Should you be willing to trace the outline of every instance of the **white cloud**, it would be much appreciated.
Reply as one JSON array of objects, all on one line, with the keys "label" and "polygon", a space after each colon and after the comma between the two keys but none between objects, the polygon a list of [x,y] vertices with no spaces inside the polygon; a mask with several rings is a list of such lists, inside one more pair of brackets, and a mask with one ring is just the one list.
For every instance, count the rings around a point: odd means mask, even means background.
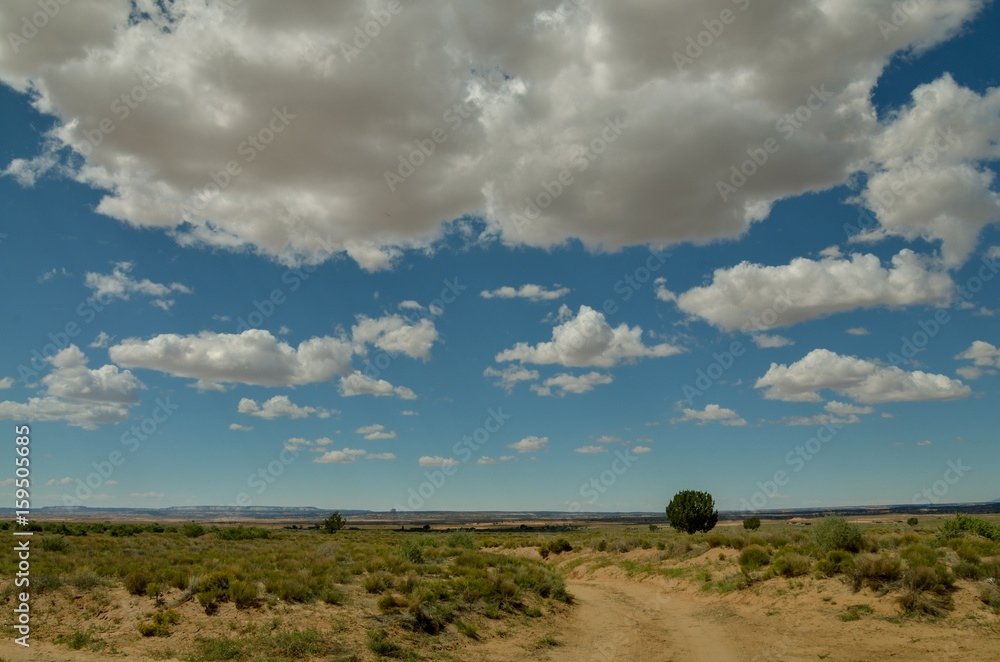
[{"label": "white cloud", "polygon": [[951,379],[946,376],[919,371],[907,372],[895,366],[885,366],[854,357],[842,356],[825,349],[815,349],[798,361],[790,365],[772,363],[767,373],[756,381],[755,388],[764,388],[764,398],[788,401],[817,402],[823,401],[818,392],[827,388],[861,403],[872,404],[892,402],[960,399],[971,395],[971,389],[960,381]]},{"label": "white cloud", "polygon": [[74,482],[74,478],[66,477],[62,479],[51,479],[46,482],[46,486],[61,486],[72,485]]},{"label": "white cloud", "polygon": [[412,300],[405,300],[398,303],[398,308],[402,310],[422,310],[423,306],[419,302]]},{"label": "white cloud", "polygon": [[278,331],[278,335],[287,335],[291,333],[291,329],[286,325],[281,325]]},{"label": "white cloud", "polygon": [[631,453],[637,454],[641,454],[653,452],[651,448],[643,446],[639,446],[637,445],[630,450]]},{"label": "white cloud", "polygon": [[114,340],[114,336],[111,336],[102,330],[88,346],[92,348],[106,348],[109,346],[110,342]]},{"label": "white cloud", "polygon": [[703,410],[696,410],[688,408],[682,409],[683,416],[671,419],[670,423],[677,423],[689,421],[698,421],[697,425],[703,425],[712,422],[718,422],[723,425],[730,426],[744,426],[748,423],[732,409],[724,408],[717,404],[707,404]]},{"label": "white cloud", "polygon": [[846,330],[847,334],[858,336],[865,336],[871,334],[866,328],[860,327],[853,327]]},{"label": "white cloud", "polygon": [[453,458],[446,458],[439,456],[421,456],[418,461],[419,466],[432,467],[436,467],[455,466],[459,464],[459,462]]},{"label": "white cloud", "polygon": [[345,448],[341,450],[335,449],[328,451],[312,460],[315,463],[330,463],[345,464],[354,463],[357,459],[362,458],[368,455],[367,451],[358,449]]},{"label": "white cloud", "polygon": [[401,399],[410,400],[416,399],[416,394],[409,388],[402,386],[395,387],[385,380],[370,378],[357,370],[349,375],[342,377],[339,386],[339,392],[344,397],[350,397],[360,395],[372,395],[376,397],[390,396],[395,395]]},{"label": "white cloud", "polygon": [[339,414],[339,410],[330,410],[308,406],[302,407],[291,402],[287,395],[275,396],[260,404],[249,398],[242,398],[238,405],[238,412],[269,420],[284,416],[294,419],[306,418],[311,414],[315,414],[320,418],[327,418],[332,414]]},{"label": "white cloud", "polygon": [[118,485],[118,482],[114,480],[106,480],[104,484],[107,486],[111,486]]},{"label": "white cloud", "polygon": [[916,442],[916,446],[923,446],[932,445],[933,443],[932,441],[928,440],[924,440],[922,441]]},{"label": "white cloud", "polygon": [[824,406],[824,410],[832,414],[843,415],[870,414],[874,412],[874,408],[870,406],[860,406],[848,403],[844,403],[836,401],[830,401]]},{"label": "white cloud", "polygon": [[105,365],[98,369],[87,369],[87,359],[77,346],[72,344],[47,360],[54,366],[54,370],[40,380],[43,387],[39,397],[32,397],[25,403],[9,401],[0,402],[0,419],[20,419],[42,421],[64,420],[70,425],[92,430],[103,424],[114,424],[127,420],[130,408],[138,403],[138,391],[146,387],[129,371],[120,371],[115,365]]},{"label": "white cloud", "polygon": [[524,381],[533,381],[539,379],[539,372],[535,370],[530,370],[520,365],[509,365],[502,369],[498,369],[493,367],[487,367],[484,371],[484,376],[497,377],[499,378],[495,385],[504,388],[509,394],[518,383]]},{"label": "white cloud", "polygon": [[274,386],[286,386],[328,381],[334,376],[349,374],[352,349],[348,342],[334,337],[314,337],[299,344],[297,348],[278,340],[266,330],[251,329],[239,334],[228,334],[205,331],[195,335],[162,334],[149,339],[129,338],[109,348],[109,355],[114,362],[124,367],[153,369],[178,377],[194,378],[201,382],[203,388],[228,383]]},{"label": "white cloud", "polygon": [[390,452],[385,453],[367,454],[364,459],[369,460],[396,460],[397,458],[395,454]]},{"label": "white cloud", "polygon": [[[676,296],[678,309],[726,331],[771,329],[854,309],[884,306],[892,308],[911,305],[930,304],[945,305],[955,285],[949,275],[909,249],[904,249],[892,258],[892,267],[884,268],[876,255],[852,254],[849,259],[827,258],[816,260],[796,258],[787,265],[767,266],[745,262],[731,268],[717,269],[709,285],[696,287]],[[661,287],[659,298],[665,298]]]},{"label": "white cloud", "polygon": [[594,371],[580,375],[574,375],[567,373],[559,373],[547,379],[540,385],[531,385],[531,390],[540,396],[551,396],[553,387],[557,388],[559,397],[563,397],[568,393],[580,394],[591,391],[597,385],[609,384],[613,382],[613,376]]},{"label": "white cloud", "polygon": [[236,423],[231,423],[228,428],[233,431],[252,431],[254,428],[250,426],[246,426]]},{"label": "white cloud", "polygon": [[418,416],[419,412],[414,411],[410,410],[403,410],[399,413],[404,416]]},{"label": "white cloud", "polygon": [[977,340],[972,343],[970,347],[954,357],[959,360],[972,360],[974,365],[957,368],[956,373],[967,379],[974,380],[986,375],[996,375],[998,371],[994,368],[1000,368],[1000,349],[987,342]]},{"label": "white cloud", "polygon": [[517,461],[517,460],[516,456],[506,455],[508,456],[500,456],[499,460],[502,461]]},{"label": "white cloud", "polygon": [[497,460],[486,456],[481,456],[476,462],[477,465],[493,465],[497,464]]},{"label": "white cloud", "polygon": [[618,443],[622,441],[620,437],[613,435],[602,435],[593,440],[597,443]]},{"label": "white cloud", "polygon": [[395,439],[397,435],[396,435],[395,431],[385,431],[385,426],[380,424],[371,424],[373,425],[362,426],[355,430],[356,433],[363,435],[365,440],[376,440]]},{"label": "white cloud", "polygon": [[876,240],[888,236],[900,236],[908,240],[920,238],[941,241],[941,256],[950,267],[962,264],[975,249],[980,231],[1000,218],[1000,197],[993,188],[995,173],[982,164],[1000,157],[1000,89],[990,88],[984,96],[958,85],[947,72],[935,81],[919,86],[912,91],[912,103],[894,113],[884,132],[873,141],[870,167],[865,189],[855,200],[875,212],[879,226],[855,238],[861,240]]},{"label": "white cloud", "polygon": [[786,416],[772,423],[781,424],[788,426],[810,426],[833,425],[843,425],[860,423],[861,419],[857,416],[852,414],[845,416],[838,416],[831,414],[819,414],[811,416]]},{"label": "white cloud", "polygon": [[[72,176],[106,193],[96,210],[137,227],[165,229],[180,242],[256,252],[285,262],[314,261],[344,250],[366,269],[384,269],[400,256],[398,247],[428,248],[446,222],[482,210],[488,233],[512,244],[551,246],[577,236],[591,249],[739,236],[777,200],[843,183],[872,154],[872,141],[887,131],[875,118],[871,92],[895,52],[920,52],[948,38],[983,5],[978,0],[928,0],[907,17],[905,29],[874,39],[876,20],[892,15],[891,0],[866,3],[778,2],[735,14],[739,23],[726,31],[724,47],[709,48],[695,61],[680,68],[670,53],[703,28],[706,12],[702,3],[581,3],[567,17],[532,3],[405,3],[377,42],[348,60],[342,49],[371,18],[367,5],[338,4],[314,12],[307,6],[275,10],[267,3],[142,3],[138,12],[129,4],[82,0],[60,7],[60,29],[41,30],[28,47],[8,51],[0,67],[0,81],[31,96],[37,110],[56,119],[47,147],[39,156],[10,162],[5,170],[28,184],[48,168],[58,150],[67,145],[84,158]],[[730,167],[748,158],[746,150],[776,136],[782,150],[723,203],[716,184],[731,177]],[[149,94],[97,147],[87,140],[112,100],[142,81],[146,67]],[[390,191],[385,177],[438,128],[448,139]],[[775,120],[807,102],[813,85],[822,88],[823,101],[791,140],[776,131]],[[28,1],[0,3],[0,24],[17,25],[38,6]],[[216,195],[208,186],[230,158],[240,172]],[[264,130],[273,132],[265,152],[251,148],[246,139]],[[529,224],[513,218],[527,213],[525,197],[545,206]],[[364,102],[344,105],[344,95],[317,95],[317,84]],[[991,106],[981,101],[969,124],[988,119]],[[464,118],[448,110],[465,102]],[[945,107],[956,107],[960,99],[952,94]],[[564,168],[574,180],[559,184]],[[150,137],[171,135],[169,145]]]},{"label": "white cloud", "polygon": [[757,334],[752,336],[753,341],[758,348],[778,348],[786,346],[793,345],[795,342],[781,335],[769,334]]},{"label": "white cloud", "polygon": [[603,313],[584,305],[579,308],[577,316],[564,322],[553,329],[551,341],[532,346],[522,342],[496,355],[495,361],[518,361],[522,363],[557,364],[567,367],[611,367],[621,362],[644,358],[672,356],[684,350],[668,344],[661,344],[649,347],[642,342],[642,330],[640,326],[630,327],[625,322],[614,328],[608,324]]},{"label": "white cloud", "polygon": [[505,446],[512,449],[520,453],[527,453],[531,452],[544,451],[548,450],[548,437],[528,436],[517,442]]},{"label": "white cloud", "polygon": [[0,379],[0,390],[5,389],[9,389],[14,385],[15,381],[12,377],[4,377]]},{"label": "white cloud", "polygon": [[422,318],[417,324],[410,324],[404,317],[397,315],[389,315],[375,320],[362,315],[357,317],[357,322],[352,328],[352,336],[358,354],[365,354],[367,350],[365,346],[369,344],[392,355],[400,353],[413,358],[420,358],[426,361],[430,358],[430,349],[439,336],[432,320]]},{"label": "white cloud", "polygon": [[593,445],[589,445],[574,449],[574,452],[586,454],[592,454],[608,452],[606,448],[601,446]]},{"label": "white cloud", "polygon": [[480,296],[487,299],[494,298],[524,298],[534,302],[555,300],[564,296],[570,292],[570,288],[554,286],[554,289],[548,289],[544,286],[532,284],[526,284],[518,288],[503,286],[494,290],[484,290],[480,292]]},{"label": "white cloud", "polygon": [[44,283],[58,276],[71,276],[64,266],[60,268],[54,268],[40,275],[36,280],[40,283]]},{"label": "white cloud", "polygon": [[147,279],[136,281],[128,275],[134,267],[134,262],[120,262],[115,264],[111,274],[99,274],[95,272],[89,272],[85,274],[85,285],[94,292],[90,298],[104,302],[116,299],[129,300],[132,294],[140,294],[155,298],[150,303],[167,311],[175,302],[167,296],[177,293],[191,294],[192,290],[183,284],[173,283],[166,285],[153,282]]}]

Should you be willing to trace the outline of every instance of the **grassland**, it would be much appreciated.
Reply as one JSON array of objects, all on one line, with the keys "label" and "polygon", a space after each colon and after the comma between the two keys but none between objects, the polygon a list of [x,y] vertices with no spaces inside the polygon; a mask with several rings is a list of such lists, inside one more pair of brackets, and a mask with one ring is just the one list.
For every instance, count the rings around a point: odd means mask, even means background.
[{"label": "grassland", "polygon": [[[572,532],[406,532],[375,528],[335,532],[234,527],[44,524],[33,538],[31,589],[35,617],[33,637],[73,650],[113,657],[126,654],[132,659],[224,660],[379,659],[465,659],[487,640],[505,639],[523,648],[525,658],[559,645],[558,636],[537,635],[544,623],[573,617],[574,601],[565,580],[613,576],[629,582],[659,581],[721,603],[766,595],[762,616],[778,615],[808,593],[831,628],[878,619],[901,625],[918,622],[945,629],[959,625],[971,636],[996,637],[1000,632],[1000,539],[997,516],[989,525],[974,525],[972,520],[927,518],[914,526],[898,523],[852,524],[824,538],[821,525],[806,527],[768,521],[756,532],[729,525],[704,534],[682,535],[664,527],[606,526]],[[0,596],[7,605],[2,622],[9,640],[14,636],[10,620],[15,562],[11,554],[0,560]]]}]

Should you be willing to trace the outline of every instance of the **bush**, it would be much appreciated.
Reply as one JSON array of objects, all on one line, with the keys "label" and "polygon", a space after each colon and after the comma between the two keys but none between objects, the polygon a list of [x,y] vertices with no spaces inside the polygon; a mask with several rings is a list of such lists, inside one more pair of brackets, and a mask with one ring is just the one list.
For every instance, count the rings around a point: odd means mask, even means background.
[{"label": "bush", "polygon": [[400,544],[398,552],[400,557],[411,563],[418,564],[424,563],[423,553],[420,545],[416,540],[410,539]]},{"label": "bush", "polygon": [[850,605],[845,609],[845,613],[837,615],[839,619],[845,622],[860,620],[863,615],[868,615],[874,612],[873,608],[867,604]]},{"label": "bush", "polygon": [[812,566],[811,559],[803,555],[792,553],[777,558],[772,565],[773,572],[777,575],[790,578],[807,574]]},{"label": "bush", "polygon": [[926,545],[920,544],[916,544],[908,547],[900,553],[900,557],[907,562],[910,567],[933,566],[937,564],[938,560],[937,552]]},{"label": "bush", "polygon": [[328,533],[334,533],[343,529],[346,525],[338,510],[334,511],[323,523],[321,528]]},{"label": "bush", "polygon": [[854,566],[854,556],[849,552],[838,550],[834,550],[827,553],[826,557],[816,562],[816,570],[821,573],[829,577],[839,573],[846,573]]},{"label": "bush", "polygon": [[770,563],[770,556],[766,549],[758,545],[750,545],[743,550],[740,555],[738,561],[741,568],[744,572],[748,572],[757,570]]},{"label": "bush", "polygon": [[977,564],[963,561],[955,565],[954,570],[955,573],[958,578],[969,580],[978,580],[981,576],[982,571],[981,567]]},{"label": "bush", "polygon": [[235,527],[221,528],[216,533],[216,537],[221,540],[242,540],[265,539],[270,538],[270,531],[266,529],[258,527],[245,527],[241,525]]},{"label": "bush", "polygon": [[825,553],[834,550],[840,550],[857,553],[865,548],[864,538],[859,527],[848,522],[843,517],[829,516],[821,519],[813,527],[814,538],[818,548]]},{"label": "bush", "polygon": [[755,517],[751,518],[748,518],[743,521],[743,525],[744,529],[752,531],[758,529],[761,525],[760,519]]},{"label": "bush", "polygon": [[369,593],[381,593],[392,587],[394,580],[391,574],[383,572],[376,572],[366,576],[362,582],[363,588]]},{"label": "bush", "polygon": [[1000,540],[1000,526],[994,525],[983,519],[958,513],[954,519],[944,520],[938,532],[938,539],[945,540],[964,537],[967,532],[994,541]]},{"label": "bush", "polygon": [[399,646],[389,641],[384,630],[373,630],[368,632],[368,647],[371,652],[382,657],[401,657],[403,652]]},{"label": "bush", "polygon": [[745,539],[741,536],[736,535],[730,538],[728,543],[730,547],[736,550],[740,550],[744,548],[747,543]]},{"label": "bush", "polygon": [[141,596],[146,594],[147,587],[151,581],[149,572],[144,567],[133,571],[127,575],[124,582],[126,590],[131,594]]},{"label": "bush", "polygon": [[258,593],[258,588],[256,584],[244,581],[235,581],[228,586],[228,599],[233,602],[238,609],[247,609],[256,606],[259,598]]},{"label": "bush", "polygon": [[709,535],[706,540],[710,548],[714,548],[722,546],[726,543],[726,539],[721,533],[715,532]]},{"label": "bush", "polygon": [[52,552],[62,552],[67,550],[69,546],[65,539],[61,536],[45,536],[41,538],[40,547],[43,551]]},{"label": "bush", "polygon": [[476,542],[475,537],[471,532],[465,531],[457,531],[450,534],[446,540],[446,544],[451,547],[455,547],[470,550],[474,550],[479,549],[479,545]]},{"label": "bush", "polygon": [[666,508],[666,514],[671,526],[677,530],[690,534],[700,531],[707,532],[714,528],[718,520],[718,512],[715,508],[714,500],[709,493],[691,490],[682,490],[675,495]]},{"label": "bush", "polygon": [[917,518],[915,517],[909,517],[906,522],[909,526],[913,527],[917,526],[919,522]]},{"label": "bush", "polygon": [[157,612],[152,615],[152,623],[140,623],[137,629],[142,635],[147,637],[154,636],[164,637],[169,635],[169,626],[180,621],[180,614],[171,608],[166,610]]},{"label": "bush", "polygon": [[864,585],[876,591],[891,583],[899,580],[902,575],[902,564],[900,559],[882,555],[866,553],[855,557],[853,566],[847,574],[852,582],[852,589],[856,592]]},{"label": "bush", "polygon": [[181,534],[189,538],[196,538],[205,534],[205,529],[201,524],[194,522],[184,524],[181,528]]}]

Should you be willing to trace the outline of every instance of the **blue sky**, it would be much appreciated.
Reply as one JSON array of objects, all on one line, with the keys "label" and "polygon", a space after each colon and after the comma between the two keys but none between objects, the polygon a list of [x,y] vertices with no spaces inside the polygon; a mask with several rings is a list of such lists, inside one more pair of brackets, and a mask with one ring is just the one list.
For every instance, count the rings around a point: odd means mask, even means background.
[{"label": "blue sky", "polygon": [[7,3],[0,9],[0,127],[0,298],[0,420],[32,424],[35,506],[306,505],[346,509],[659,511],[678,489],[708,489],[722,509],[996,500],[1000,210],[994,175],[1000,153],[1000,59],[994,46],[1000,15],[994,3],[928,1],[908,15],[887,2],[759,6],[728,0],[712,3],[545,3],[494,10],[381,3],[273,15],[266,3],[74,3],[40,18],[35,2]]}]

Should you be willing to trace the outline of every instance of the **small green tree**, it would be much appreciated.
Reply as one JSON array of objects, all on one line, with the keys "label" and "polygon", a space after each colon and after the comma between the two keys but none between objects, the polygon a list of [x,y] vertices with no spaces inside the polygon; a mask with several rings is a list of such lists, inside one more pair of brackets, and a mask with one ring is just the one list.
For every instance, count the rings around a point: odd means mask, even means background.
[{"label": "small green tree", "polygon": [[825,553],[835,550],[841,550],[856,553],[865,548],[865,543],[862,531],[858,526],[849,522],[841,516],[826,516],[819,520],[813,527],[814,538],[818,548]]},{"label": "small green tree", "polygon": [[919,521],[916,517],[910,517],[906,522],[909,526],[914,527],[918,525]]},{"label": "small green tree", "polygon": [[757,529],[761,526],[761,522],[759,518],[754,517],[752,518],[748,518],[743,521],[743,527],[748,530],[752,531]]},{"label": "small green tree", "polygon": [[709,493],[691,490],[682,490],[675,495],[666,508],[666,516],[671,526],[677,530],[690,534],[700,531],[706,532],[714,528],[718,520],[718,512],[715,508],[714,500]]},{"label": "small green tree", "polygon": [[334,511],[323,523],[323,529],[328,533],[334,533],[344,528],[346,524],[338,511]]}]

